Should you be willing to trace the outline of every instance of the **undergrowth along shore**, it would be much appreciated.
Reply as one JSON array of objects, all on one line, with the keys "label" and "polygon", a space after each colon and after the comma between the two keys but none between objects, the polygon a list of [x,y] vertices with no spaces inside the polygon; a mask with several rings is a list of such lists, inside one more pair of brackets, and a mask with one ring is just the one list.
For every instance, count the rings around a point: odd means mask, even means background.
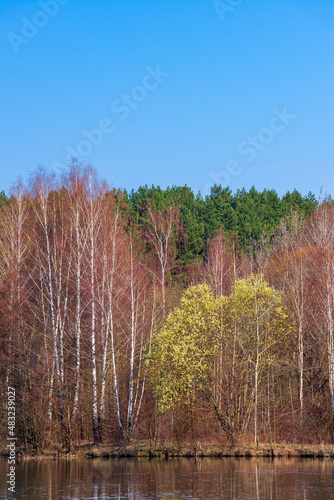
[{"label": "undergrowth along shore", "polygon": [[[218,445],[189,445],[179,446],[171,444],[167,444],[154,446],[144,445],[134,445],[120,446],[104,444],[95,445],[91,444],[75,447],[72,452],[68,453],[64,451],[54,450],[46,450],[39,453],[17,453],[18,459],[51,459],[60,458],[73,459],[96,458],[154,458],[167,459],[171,458],[190,457],[199,458],[203,457],[220,458],[226,457],[245,458],[258,458],[262,457],[279,458],[329,458],[334,459],[334,445],[330,444],[313,445],[301,444],[279,444],[271,445],[266,443],[257,445],[224,446]],[[8,456],[8,452],[2,447],[0,454],[4,459]]]}]

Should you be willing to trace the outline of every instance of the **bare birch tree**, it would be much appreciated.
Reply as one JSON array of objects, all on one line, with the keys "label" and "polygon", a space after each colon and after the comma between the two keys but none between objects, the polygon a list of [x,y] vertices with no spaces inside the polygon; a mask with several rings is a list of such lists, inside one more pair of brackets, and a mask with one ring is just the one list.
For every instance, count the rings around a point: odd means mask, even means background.
[{"label": "bare birch tree", "polygon": [[160,271],[160,276],[159,280],[161,285],[162,297],[163,319],[166,317],[166,300],[165,296],[166,276],[171,258],[171,241],[178,215],[178,208],[174,206],[171,206],[164,211],[157,210],[153,211],[150,205],[148,208],[150,225],[150,229],[148,233],[148,236],[154,248],[159,263]]},{"label": "bare birch tree", "polygon": [[[115,400],[117,419],[124,443],[128,442],[132,436],[139,418],[146,382],[147,368],[144,357],[149,350],[152,335],[156,320],[155,294],[154,287],[146,269],[138,260],[136,256],[134,239],[131,233],[123,241],[122,254],[117,271],[117,293],[114,295],[115,299],[110,301],[111,307],[110,316],[113,320],[110,327],[111,343],[111,354]],[[121,395],[120,386],[128,388]],[[116,287],[114,278],[113,287]]]},{"label": "bare birch tree", "polygon": [[316,312],[316,317],[322,316],[323,321],[316,321],[319,328],[319,335],[318,340],[323,348],[327,350],[329,381],[329,389],[332,413],[332,425],[334,425],[334,206],[332,200],[325,200],[323,204],[318,207],[310,223],[308,236],[311,244],[315,246],[319,253],[318,258],[318,263],[314,262],[313,272],[318,293],[318,297],[319,311]]},{"label": "bare birch tree", "polygon": [[[20,179],[12,190],[12,197],[2,209],[0,224],[0,241],[1,251],[0,264],[0,282],[4,283],[8,281],[10,288],[8,305],[11,324],[8,340],[9,358],[11,357],[12,341],[17,342],[20,338],[12,339],[15,331],[17,336],[22,336],[22,328],[24,320],[22,312],[27,280],[24,266],[26,257],[28,250],[28,234],[26,227],[28,204],[27,193]],[[6,374],[6,383],[9,384],[12,370],[9,365]]]},{"label": "bare birch tree", "polygon": [[[30,277],[36,289],[36,296],[40,296],[41,304],[36,306],[44,311],[42,321],[47,323],[44,327],[48,332],[50,328],[52,343],[52,368],[55,372],[51,374],[50,387],[50,399],[52,398],[53,384],[53,376],[55,375],[56,380],[61,422],[67,444],[70,445],[70,439],[65,398],[64,347],[64,334],[67,318],[69,294],[69,275],[71,267],[71,257],[67,252],[68,237],[64,220],[64,207],[59,205],[60,201],[53,178],[40,170],[33,180],[32,194],[33,198],[33,209],[35,221],[34,230],[31,234],[31,245],[34,249],[31,257],[39,273],[31,272]],[[49,315],[44,314],[46,305]]]},{"label": "bare birch tree", "polygon": [[303,220],[299,217],[297,213],[293,213],[289,218],[281,221],[277,246],[278,253],[276,263],[276,269],[280,268],[282,287],[289,303],[297,334],[297,350],[298,354],[297,361],[299,380],[299,404],[301,419],[303,422],[304,406],[304,398],[305,372],[304,361],[306,353],[305,337],[307,328],[307,319],[306,314],[308,306],[308,283],[310,258],[309,253],[309,247],[303,237]]}]

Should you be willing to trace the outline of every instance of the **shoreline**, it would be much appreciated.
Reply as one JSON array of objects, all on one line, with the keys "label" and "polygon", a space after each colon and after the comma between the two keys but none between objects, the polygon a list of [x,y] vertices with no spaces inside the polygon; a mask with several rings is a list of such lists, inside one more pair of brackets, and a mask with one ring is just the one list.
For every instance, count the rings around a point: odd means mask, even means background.
[{"label": "shoreline", "polygon": [[[168,444],[152,446],[145,444],[131,444],[122,447],[118,445],[104,444],[95,445],[91,444],[74,447],[72,452],[51,449],[47,450],[42,450],[38,453],[28,452],[17,452],[17,457],[19,461],[33,459],[39,460],[48,459],[72,459],[115,458],[157,458],[161,459],[184,458],[300,458],[315,458],[320,459],[327,458],[334,459],[334,444],[311,445],[305,444],[272,444],[263,443],[258,445],[237,445],[233,446],[209,445],[204,444],[179,446],[175,444]],[[5,448],[1,447],[0,452],[1,459],[7,459],[9,455]]]}]

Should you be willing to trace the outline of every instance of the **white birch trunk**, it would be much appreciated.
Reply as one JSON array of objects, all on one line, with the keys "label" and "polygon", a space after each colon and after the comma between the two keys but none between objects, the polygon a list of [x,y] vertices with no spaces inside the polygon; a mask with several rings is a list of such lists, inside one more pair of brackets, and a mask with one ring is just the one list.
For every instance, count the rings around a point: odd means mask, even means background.
[{"label": "white birch trunk", "polygon": [[98,442],[98,409],[97,386],[96,354],[96,339],[95,324],[96,320],[95,315],[96,311],[95,296],[95,250],[96,252],[95,244],[93,208],[93,195],[90,191],[90,219],[89,223],[90,245],[90,289],[91,311],[91,366],[92,370],[91,374],[92,378],[92,408],[93,426],[94,442]]},{"label": "white birch trunk", "polygon": [[73,411],[73,415],[75,418],[78,414],[79,408],[80,380],[81,356],[81,249],[79,231],[79,214],[76,210],[75,225],[76,249],[77,254],[76,259],[76,295],[75,318],[75,350],[74,373],[75,387]]},{"label": "white birch trunk", "polygon": [[[140,396],[139,403],[138,403],[136,415],[133,424],[133,430],[135,429],[139,415],[142,403],[142,401],[145,389],[147,373],[147,366],[146,364],[143,379]],[[151,323],[150,330],[148,354],[149,356],[151,349],[151,345],[153,333],[155,322],[155,312],[156,300],[155,287],[154,285],[153,292],[153,303],[152,308]],[[138,386],[138,391],[139,389],[139,384]],[[139,381],[139,377],[138,375],[138,379]]]},{"label": "white birch trunk", "polygon": [[130,344],[130,363],[129,386],[129,395],[128,404],[126,440],[131,433],[132,427],[133,405],[133,391],[134,363],[135,348],[136,334],[135,307],[135,291],[133,271],[133,251],[131,235],[130,236],[130,284],[131,306],[131,321]]},{"label": "white birch trunk", "polygon": [[[107,292],[103,286],[103,304],[104,302],[104,295],[109,296],[108,307],[106,318],[105,337],[103,351],[102,371],[101,386],[101,393],[98,419],[100,428],[101,428],[105,402],[106,377],[107,373],[107,356],[109,344],[109,332],[113,348],[114,344],[113,310],[113,297],[114,279],[116,263],[116,251],[119,217],[119,208],[117,207],[110,236],[111,240],[111,256],[109,256],[110,260],[110,271],[109,282],[107,285]],[[105,254],[105,266],[103,279],[108,280],[108,263]],[[117,384],[116,370],[114,372],[114,381],[116,377],[116,388]],[[118,407],[119,412],[119,400],[118,396],[116,404]],[[114,370],[115,358],[112,361]],[[102,307],[103,311],[104,307]]]}]

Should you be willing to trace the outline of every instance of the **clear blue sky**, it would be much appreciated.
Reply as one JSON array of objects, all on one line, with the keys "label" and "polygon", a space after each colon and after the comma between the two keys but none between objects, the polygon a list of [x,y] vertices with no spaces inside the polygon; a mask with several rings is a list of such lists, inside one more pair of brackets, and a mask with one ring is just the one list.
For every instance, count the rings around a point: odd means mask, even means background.
[{"label": "clear blue sky", "polygon": [[111,186],[136,189],[141,185],[186,185],[206,195],[214,181],[229,185],[233,191],[239,188],[276,189],[279,195],[296,188],[304,195],[310,190],[318,196],[321,185],[325,193],[334,194],[333,154],[334,122],[334,1],[327,0],[229,0],[218,2],[203,0],[130,1],[74,0],[0,0],[1,41],[0,46],[1,70],[0,189],[7,193],[19,175],[26,181],[39,164],[56,171],[60,171],[74,152],[87,164],[92,164]]}]

